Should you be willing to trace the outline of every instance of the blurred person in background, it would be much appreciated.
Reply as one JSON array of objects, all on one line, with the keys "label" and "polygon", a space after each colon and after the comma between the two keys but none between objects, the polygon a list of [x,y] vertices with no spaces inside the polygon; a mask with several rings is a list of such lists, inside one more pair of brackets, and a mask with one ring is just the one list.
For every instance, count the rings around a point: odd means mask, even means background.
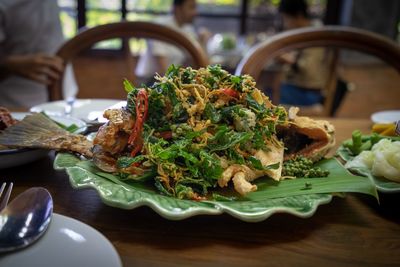
[{"label": "blurred person in background", "polygon": [[62,59],[54,55],[57,50],[64,41],[59,18],[59,8],[56,0],[0,0],[0,106],[15,108],[27,108],[48,101],[47,86],[61,78],[64,67]]},{"label": "blurred person in background", "polygon": [[[186,63],[185,53],[177,47],[160,41],[150,40],[147,43],[147,50],[139,59],[135,74],[139,77],[142,77],[151,81],[156,72],[162,75],[167,69],[169,65],[173,64],[178,65],[182,65]],[[173,0],[172,14],[166,18],[162,18],[154,22],[171,27],[181,32],[194,41],[198,41],[201,45],[205,44],[210,35],[210,33],[205,29],[201,29],[197,34],[193,26],[193,21],[197,14],[196,0]]]},{"label": "blurred person in background", "polygon": [[[282,63],[287,64],[287,68],[284,74],[284,78],[280,90],[280,103],[290,105],[309,106],[321,104],[323,101],[323,89],[327,83],[329,72],[328,66],[329,56],[325,48],[320,48],[309,48],[282,55],[277,59]],[[313,20],[309,17],[307,4],[305,0],[281,0],[279,7],[279,11],[282,17],[283,25],[283,30],[290,30],[305,27],[320,26],[323,24]]]}]

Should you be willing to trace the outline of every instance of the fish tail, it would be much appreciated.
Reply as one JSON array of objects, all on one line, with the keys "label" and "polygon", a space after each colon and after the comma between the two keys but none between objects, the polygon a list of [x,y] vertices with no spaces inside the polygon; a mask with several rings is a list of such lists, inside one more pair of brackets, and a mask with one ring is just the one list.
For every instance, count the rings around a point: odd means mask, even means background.
[{"label": "fish tail", "polygon": [[88,157],[92,157],[91,147],[92,149],[92,141],[87,140],[85,136],[71,133],[62,128],[45,115],[38,113],[27,116],[20,122],[5,129],[0,135],[0,145],[17,148],[38,148],[61,151],[68,151],[75,152]]}]

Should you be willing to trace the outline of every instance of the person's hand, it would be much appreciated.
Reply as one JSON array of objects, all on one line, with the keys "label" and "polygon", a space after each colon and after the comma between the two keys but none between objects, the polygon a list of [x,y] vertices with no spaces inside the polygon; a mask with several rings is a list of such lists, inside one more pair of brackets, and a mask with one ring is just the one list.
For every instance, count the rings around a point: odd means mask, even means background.
[{"label": "person's hand", "polygon": [[11,73],[48,85],[53,83],[59,79],[64,68],[63,61],[60,57],[47,55],[43,54],[34,54],[30,55],[14,55],[9,57],[5,60],[4,64],[7,69],[9,73]]}]

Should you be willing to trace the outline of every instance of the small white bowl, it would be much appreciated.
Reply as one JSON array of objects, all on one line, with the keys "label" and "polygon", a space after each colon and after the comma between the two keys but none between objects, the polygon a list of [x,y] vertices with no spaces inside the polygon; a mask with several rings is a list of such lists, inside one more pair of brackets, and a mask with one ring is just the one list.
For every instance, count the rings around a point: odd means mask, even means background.
[{"label": "small white bowl", "polygon": [[371,120],[375,123],[395,123],[400,120],[400,110],[388,110],[386,111],[382,111],[374,113],[371,116]]}]

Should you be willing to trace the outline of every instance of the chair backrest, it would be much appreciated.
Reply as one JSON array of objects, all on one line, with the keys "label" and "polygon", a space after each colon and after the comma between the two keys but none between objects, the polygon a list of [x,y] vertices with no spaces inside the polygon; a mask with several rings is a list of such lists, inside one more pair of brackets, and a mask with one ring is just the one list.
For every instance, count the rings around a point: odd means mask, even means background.
[{"label": "chair backrest", "polygon": [[[398,44],[380,35],[364,30],[342,26],[326,26],[322,27],[313,27],[301,28],[284,32],[276,35],[252,48],[240,62],[235,72],[236,75],[247,74],[253,76],[257,81],[261,73],[267,63],[280,54],[293,50],[314,47],[333,47],[335,52],[338,48],[350,49],[377,56],[395,68],[400,74],[400,48]],[[327,95],[324,103],[323,112],[319,115],[329,116],[332,106],[333,99],[336,87],[336,83],[333,78],[336,70],[333,66],[331,77],[328,79],[326,91]],[[336,57],[333,64],[336,64]]]},{"label": "chair backrest", "polygon": [[[208,64],[208,60],[207,56],[202,48],[198,43],[194,42],[182,33],[170,27],[154,23],[138,21],[124,21],[122,22],[114,23],[97,26],[83,31],[79,33],[68,41],[58,50],[57,55],[63,59],[65,64],[69,63],[73,59],[80,53],[84,51],[101,41],[117,38],[127,39],[128,38],[146,38],[159,40],[179,47],[185,51],[192,59],[192,63],[194,68],[204,67]],[[62,100],[62,82],[60,81],[48,87],[50,101],[58,100]]]}]

